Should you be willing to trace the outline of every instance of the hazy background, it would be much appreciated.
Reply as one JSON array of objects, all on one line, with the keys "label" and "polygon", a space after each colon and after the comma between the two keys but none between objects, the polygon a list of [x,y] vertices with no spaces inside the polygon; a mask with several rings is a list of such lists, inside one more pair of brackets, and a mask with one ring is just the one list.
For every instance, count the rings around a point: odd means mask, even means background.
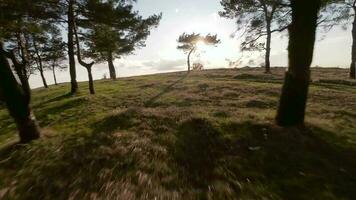
[{"label": "hazy background", "polygon": [[[209,33],[217,34],[222,43],[218,47],[205,49],[205,53],[198,54],[192,57],[193,62],[199,62],[203,63],[206,69],[213,68],[222,68],[229,67],[227,59],[234,61],[242,57],[238,47],[240,42],[238,38],[231,38],[230,35],[236,30],[236,26],[233,20],[228,20],[218,16],[218,11],[222,10],[219,0],[138,0],[134,7],[144,16],[163,12],[163,17],[158,28],[153,30],[146,42],[146,47],[136,51],[134,55],[115,60],[115,65],[118,77],[123,77],[163,72],[180,71],[186,69],[186,56],[183,52],[176,49],[178,36],[184,32],[190,33],[195,32],[204,34]],[[324,67],[348,67],[351,53],[351,28],[345,31],[337,27],[326,33],[320,32],[316,46],[313,66],[317,65]],[[286,52],[288,38],[286,32],[273,35],[271,55],[271,66],[287,66],[287,50]],[[244,52],[244,64],[251,66],[259,66],[263,61],[263,52]],[[108,71],[107,63],[99,63],[94,66],[93,71],[94,79],[101,79],[104,74],[109,74]],[[77,63],[77,81],[87,81],[87,73],[85,69]],[[34,88],[43,86],[39,74],[37,74],[30,77],[30,85]],[[58,82],[67,82],[70,80],[68,71],[57,72],[57,76]],[[53,78],[51,72],[46,72],[45,75],[49,84],[53,84]],[[250,60],[255,61],[250,64]]]}]

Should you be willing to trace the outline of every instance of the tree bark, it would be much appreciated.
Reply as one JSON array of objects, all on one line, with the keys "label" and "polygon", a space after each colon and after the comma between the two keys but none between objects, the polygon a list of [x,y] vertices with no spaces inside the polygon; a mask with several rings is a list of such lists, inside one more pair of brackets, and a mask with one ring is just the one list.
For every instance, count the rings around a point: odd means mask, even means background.
[{"label": "tree bark", "polygon": [[55,85],[58,85],[56,77],[55,69],[55,65],[53,63],[52,67],[52,71]]},{"label": "tree bark", "polygon": [[267,21],[267,32],[266,45],[265,64],[265,73],[270,73],[270,60],[271,44],[271,36],[272,34],[271,29],[271,25],[269,21]]},{"label": "tree bark", "polygon": [[89,86],[90,95],[91,94],[95,94],[94,85],[92,74],[91,67],[87,67],[89,68],[86,68],[88,72]]},{"label": "tree bark", "polygon": [[74,45],[73,41],[74,41],[73,37],[74,21],[74,11],[73,7],[74,7],[75,0],[69,0],[68,3],[68,11],[67,15],[68,19],[68,50],[69,64],[69,68],[71,80],[71,93],[76,93],[78,90],[78,84],[76,78],[76,71],[75,60]]},{"label": "tree bark", "polygon": [[[352,26],[352,37],[353,41],[352,46],[352,51],[351,56],[352,60],[350,66],[350,73],[349,75],[351,79],[356,79],[356,16],[354,16],[354,20]],[[356,15],[356,7],[354,7],[354,12]]]},{"label": "tree bark", "polygon": [[77,28],[75,24],[73,31],[74,29],[74,32],[77,50],[77,55],[78,61],[80,64],[81,65],[87,69],[89,81],[89,88],[90,94],[95,94],[94,87],[93,79],[91,70],[93,65],[94,65],[94,62],[88,63],[84,62],[81,57],[80,48],[80,43],[77,31]]},{"label": "tree bark", "polygon": [[188,54],[187,59],[188,73],[191,71],[191,67],[190,58],[191,54],[194,52],[195,48],[193,48],[193,50],[192,48]]},{"label": "tree bark", "polygon": [[29,95],[30,90],[30,86],[28,80],[29,79],[27,70],[29,62],[28,43],[25,36],[21,33],[17,33],[16,35],[20,53],[22,54],[20,56],[22,60],[21,63],[17,58],[14,53],[14,51],[8,52],[2,51],[7,54],[7,57],[11,59],[13,63],[15,70],[15,71],[19,78],[23,89],[27,94],[28,101],[29,101],[30,93]]},{"label": "tree bark", "polygon": [[48,88],[48,86],[44,75],[43,70],[40,70],[40,73],[44,87],[47,88]]},{"label": "tree bark", "polygon": [[[31,141],[40,137],[40,133],[38,125],[30,107],[29,103],[30,103],[28,95],[29,91],[24,91],[23,87],[18,84],[16,79],[13,74],[3,49],[1,48],[0,57],[0,89],[3,96],[2,97],[6,104],[10,114],[14,119],[18,129],[21,143],[27,143]],[[2,43],[0,47],[2,48]]]},{"label": "tree bark", "polygon": [[276,119],[278,125],[287,127],[288,126],[304,125],[305,112],[310,78],[310,66],[312,61],[315,41],[315,35],[317,26],[318,12],[320,9],[321,4],[320,0],[291,0],[292,12],[292,22],[289,28],[289,45],[288,49],[289,55],[289,67],[287,72],[285,78]]},{"label": "tree bark", "polygon": [[116,71],[113,63],[113,59],[112,52],[108,52],[108,59],[107,57],[108,65],[109,69],[110,77],[112,80],[116,80]]}]

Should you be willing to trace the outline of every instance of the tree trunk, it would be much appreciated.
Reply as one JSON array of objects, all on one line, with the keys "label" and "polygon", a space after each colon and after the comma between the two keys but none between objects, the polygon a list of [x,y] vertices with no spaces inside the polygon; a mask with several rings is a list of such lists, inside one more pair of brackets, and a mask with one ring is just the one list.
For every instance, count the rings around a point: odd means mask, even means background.
[{"label": "tree trunk", "polygon": [[68,18],[68,49],[69,65],[71,81],[71,93],[76,93],[78,89],[78,84],[76,78],[76,73],[75,58],[74,47],[73,38],[74,18],[74,12],[73,8],[75,1],[76,0],[69,0],[68,3],[68,14],[67,12]]},{"label": "tree trunk", "polygon": [[27,95],[28,92],[23,91],[23,88],[18,84],[14,75],[13,74],[7,59],[2,50],[0,53],[0,89],[3,96],[2,96],[6,104],[10,114],[14,119],[19,131],[20,141],[22,143],[27,143],[31,141],[40,137],[40,133],[38,125],[32,112],[29,103],[29,98]]},{"label": "tree trunk", "polygon": [[90,94],[95,94],[93,81],[92,74],[92,70],[91,72],[92,67],[94,64],[94,62],[88,63],[84,62],[82,59],[80,51],[80,43],[77,31],[77,28],[75,24],[73,31],[74,30],[75,39],[76,43],[77,51],[77,57],[78,61],[80,64],[81,65],[87,69],[89,80],[89,86]]},{"label": "tree trunk", "polygon": [[270,59],[271,43],[271,37],[272,33],[271,30],[271,26],[270,22],[267,22],[267,31],[266,46],[265,63],[265,73],[270,73]]},{"label": "tree trunk", "polygon": [[54,64],[52,67],[52,71],[55,85],[58,85],[56,77],[55,68]]},{"label": "tree trunk", "polygon": [[191,51],[190,49],[190,52],[188,54],[187,59],[188,73],[190,72],[191,68],[190,57],[193,52],[195,49],[194,47]]},{"label": "tree trunk", "polygon": [[116,80],[116,71],[113,63],[113,59],[112,52],[109,52],[108,54],[108,58],[107,62],[108,60],[108,65],[109,69],[110,77],[112,80]]},{"label": "tree trunk", "polygon": [[[356,79],[356,16],[354,16],[354,20],[352,26],[352,37],[353,41],[352,46],[352,51],[351,55],[352,59],[350,66],[350,78],[352,79]],[[354,7],[354,12],[356,15],[356,7]]]},{"label": "tree trunk", "polygon": [[7,53],[7,57],[11,59],[13,63],[15,70],[15,71],[19,78],[23,89],[27,94],[26,95],[26,99],[27,97],[29,102],[30,92],[30,87],[28,79],[28,73],[27,69],[29,64],[29,57],[27,41],[25,36],[20,33],[17,33],[16,35],[19,48],[21,53],[21,57],[22,61],[19,61],[15,55],[13,51],[11,53]]},{"label": "tree trunk", "polygon": [[43,70],[40,70],[40,73],[44,87],[47,88],[48,88],[48,86],[44,75]]},{"label": "tree trunk", "polygon": [[39,53],[38,46],[37,48],[37,43],[35,37],[31,37],[33,38],[33,44],[37,58],[38,63],[37,67],[38,65],[38,69],[40,73],[44,87],[47,88],[48,88],[48,86],[43,72],[43,68],[42,59]]},{"label": "tree trunk", "polygon": [[310,76],[310,66],[312,61],[315,41],[315,35],[317,26],[318,12],[321,4],[320,0],[291,0],[292,12],[292,22],[289,28],[289,45],[288,49],[289,55],[289,67],[286,74],[276,118],[277,124],[281,126],[289,126],[304,125],[304,121]]},{"label": "tree trunk", "polygon": [[89,68],[86,68],[88,72],[89,86],[90,94],[95,94],[94,85],[92,74],[91,67],[87,67]]}]

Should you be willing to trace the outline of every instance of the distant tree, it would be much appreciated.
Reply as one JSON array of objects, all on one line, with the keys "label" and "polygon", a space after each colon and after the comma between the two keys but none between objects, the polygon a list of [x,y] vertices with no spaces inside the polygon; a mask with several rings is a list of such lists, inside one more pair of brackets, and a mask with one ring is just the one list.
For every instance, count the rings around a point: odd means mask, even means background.
[{"label": "distant tree", "polygon": [[94,58],[96,62],[100,62],[107,61],[111,79],[116,79],[116,71],[113,62],[115,58],[119,58],[122,56],[130,54],[138,48],[145,46],[145,40],[150,33],[150,31],[153,27],[157,27],[161,18],[161,15],[153,15],[146,18],[142,18],[137,11],[133,11],[133,6],[125,1],[117,4],[112,1],[98,3],[98,2],[93,1],[88,3],[88,12],[84,12],[83,16],[93,23],[83,27],[83,21],[78,23],[79,26],[86,28],[88,32],[84,33],[84,37],[87,37],[86,44],[88,47],[88,51],[86,51],[87,56]]},{"label": "distant tree", "polygon": [[92,73],[92,66],[96,63],[93,61],[89,63],[85,62],[82,58],[81,54],[81,50],[79,37],[78,35],[76,26],[75,25],[74,31],[75,37],[75,41],[77,49],[77,58],[79,63],[84,67],[85,67],[88,73],[89,87],[90,94],[95,94],[94,83]]},{"label": "distant tree", "polygon": [[[270,58],[272,34],[275,32],[280,32],[286,29],[290,22],[290,8],[288,0],[221,0],[221,4],[224,10],[225,11],[219,12],[220,16],[231,19],[235,19],[238,26],[238,30],[244,28],[245,39],[242,43],[241,48],[242,51],[258,51],[265,50],[265,72],[270,74]],[[266,38],[264,42],[260,42],[260,38]]]},{"label": "distant tree", "polygon": [[51,31],[49,30],[54,29],[59,30],[54,26],[50,24],[46,23],[41,23],[37,28],[31,32],[30,37],[30,45],[31,45],[29,50],[33,61],[36,66],[36,68],[40,73],[40,74],[44,87],[48,89],[48,85],[44,75],[44,72],[46,69],[44,65],[43,58],[45,53],[46,47],[49,41],[49,35]]},{"label": "distant tree", "polygon": [[49,36],[47,44],[44,47],[44,52],[43,59],[45,68],[50,69],[51,69],[52,72],[55,85],[57,85],[56,70],[56,69],[63,70],[67,68],[68,66],[63,63],[66,59],[66,52],[65,54],[66,48],[66,44],[63,40],[61,36],[60,30],[57,28],[53,28],[50,33]]},{"label": "distant tree", "polygon": [[326,2],[325,6],[321,10],[319,16],[318,25],[322,30],[327,31],[331,30],[334,26],[341,26],[346,31],[348,27],[351,19],[353,21],[352,26],[352,38],[353,38],[352,42],[351,61],[349,75],[350,78],[355,79],[356,77],[356,15],[355,17],[356,11],[356,0],[323,0],[324,4]]},{"label": "distant tree", "polygon": [[352,41],[351,60],[349,76],[352,79],[356,79],[356,0],[336,0],[335,4],[340,6],[333,10],[339,14],[332,20],[334,21],[338,23],[339,23],[340,20],[343,20],[347,22],[350,19],[352,19],[352,32],[351,30],[352,36]]},{"label": "distant tree", "polygon": [[322,0],[291,0],[292,16],[292,22],[289,28],[289,45],[288,49],[289,57],[289,65],[288,70],[286,73],[278,110],[276,118],[277,124],[281,126],[288,126],[303,125],[304,121],[307,98],[310,79],[310,65],[312,61],[314,49],[316,31],[318,23],[318,14],[322,4]]},{"label": "distant tree", "polygon": [[201,42],[207,45],[211,45],[214,46],[221,42],[219,41],[221,40],[217,39],[217,35],[213,35],[209,34],[205,36],[202,36],[199,34],[194,33],[190,34],[182,33],[184,34],[180,35],[177,41],[179,44],[177,47],[177,49],[182,50],[188,54],[187,56],[187,60],[188,72],[189,73],[191,69],[190,58],[192,53],[194,53],[197,49],[197,44]]},{"label": "distant tree", "polygon": [[201,71],[205,68],[204,67],[201,63],[193,63],[193,71]]},{"label": "distant tree", "polygon": [[356,79],[356,0],[345,0],[344,4],[346,8],[350,8],[348,10],[352,11],[348,13],[349,16],[353,16],[352,31],[352,50],[351,55],[350,74],[350,78],[355,79]]}]

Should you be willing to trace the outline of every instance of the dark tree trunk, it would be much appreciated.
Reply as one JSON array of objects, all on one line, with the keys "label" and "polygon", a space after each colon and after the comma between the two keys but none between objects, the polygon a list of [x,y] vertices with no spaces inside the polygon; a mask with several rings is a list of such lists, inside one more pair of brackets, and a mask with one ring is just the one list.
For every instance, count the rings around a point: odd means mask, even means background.
[{"label": "dark tree trunk", "polygon": [[310,76],[310,66],[312,61],[315,41],[315,35],[317,26],[318,12],[321,4],[320,0],[291,0],[292,12],[292,22],[289,28],[289,45],[288,49],[289,53],[289,67],[286,74],[276,118],[277,124],[281,126],[289,126],[304,125],[304,121]]},{"label": "dark tree trunk", "polygon": [[193,52],[194,52],[195,48],[194,48],[191,50],[190,51],[188,54],[187,59],[188,73],[190,72],[191,68],[190,57]]},{"label": "dark tree trunk", "polygon": [[48,88],[48,86],[44,75],[43,70],[40,70],[40,73],[44,87],[47,88]]},{"label": "dark tree trunk", "polygon": [[108,64],[110,76],[111,79],[114,80],[116,79],[116,71],[113,63],[113,59],[112,52],[109,52],[108,55]]},{"label": "dark tree trunk", "polygon": [[[350,66],[350,78],[352,79],[356,79],[356,16],[354,16],[354,20],[352,26],[352,37],[353,41],[352,46],[352,51],[351,55],[352,59]],[[354,12],[356,15],[356,7],[354,7]]]},{"label": "dark tree trunk", "polygon": [[270,60],[271,44],[271,37],[272,33],[271,30],[271,26],[270,22],[267,22],[267,32],[266,45],[265,64],[265,73],[270,73]]},{"label": "dark tree trunk", "polygon": [[54,64],[52,67],[52,71],[55,85],[58,85],[56,77],[55,68]]},{"label": "dark tree trunk", "polygon": [[91,67],[87,67],[89,68],[86,68],[88,72],[89,86],[90,95],[91,94],[95,94],[94,85],[92,74]]},{"label": "dark tree trunk", "polygon": [[80,48],[80,43],[77,31],[77,28],[75,24],[73,31],[74,29],[75,41],[77,49],[77,55],[78,61],[80,64],[81,65],[87,69],[89,81],[89,88],[90,94],[95,94],[94,87],[93,79],[92,74],[92,70],[91,72],[92,67],[94,64],[94,62],[88,63],[84,62],[81,57]]},{"label": "dark tree trunk", "polygon": [[27,93],[26,97],[30,97],[30,86],[28,81],[29,77],[28,70],[29,59],[28,46],[28,42],[23,34],[19,33],[16,34],[16,35],[20,53],[21,53],[21,57],[22,61],[20,62],[15,55],[13,51],[11,53],[7,52],[7,57],[11,59],[13,63],[15,71],[19,78],[23,89]]},{"label": "dark tree trunk", "polygon": [[24,91],[23,87],[18,84],[13,74],[7,59],[1,48],[0,57],[0,88],[2,95],[4,101],[5,101],[10,114],[14,119],[19,131],[20,141],[22,143],[27,143],[31,141],[40,137],[40,133],[38,125],[32,112],[29,104],[30,102],[30,91]]},{"label": "dark tree trunk", "polygon": [[73,35],[74,23],[74,12],[73,8],[75,1],[76,0],[69,0],[68,3],[68,14],[67,12],[68,18],[68,49],[69,65],[71,81],[71,93],[76,93],[78,89],[78,84],[76,78],[76,69],[75,62],[74,43]]}]

